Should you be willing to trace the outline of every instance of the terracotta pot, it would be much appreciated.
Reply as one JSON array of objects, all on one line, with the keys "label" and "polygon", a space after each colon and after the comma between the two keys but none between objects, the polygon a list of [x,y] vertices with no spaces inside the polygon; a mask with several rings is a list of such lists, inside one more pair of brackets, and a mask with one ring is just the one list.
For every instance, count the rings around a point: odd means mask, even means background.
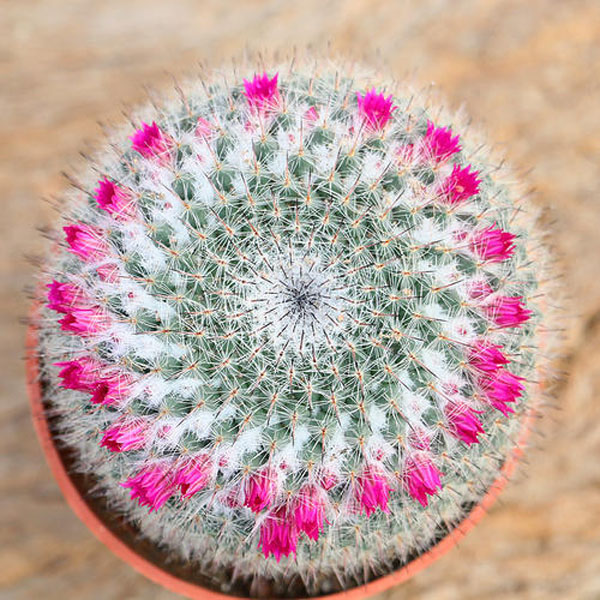
[{"label": "terracotta pot", "polygon": [[[93,507],[67,470],[63,456],[55,444],[44,407],[37,351],[37,328],[30,324],[26,340],[26,363],[27,385],[34,426],[47,461],[67,502],[75,513],[99,540],[105,544],[111,551],[139,572],[158,584],[171,591],[194,600],[222,600],[239,597],[217,592],[169,571],[169,567],[147,557],[149,552],[140,552],[141,542],[135,542],[135,535],[129,535],[129,542],[125,541],[121,532],[117,533]],[[524,419],[518,446],[507,459],[498,478],[492,485],[485,496],[453,530],[433,547],[397,571],[347,591],[334,593],[319,598],[356,600],[382,592],[409,579],[449,551],[478,523],[503,489],[514,470],[522,452],[522,446],[528,436],[532,422],[532,417],[529,413]]]}]

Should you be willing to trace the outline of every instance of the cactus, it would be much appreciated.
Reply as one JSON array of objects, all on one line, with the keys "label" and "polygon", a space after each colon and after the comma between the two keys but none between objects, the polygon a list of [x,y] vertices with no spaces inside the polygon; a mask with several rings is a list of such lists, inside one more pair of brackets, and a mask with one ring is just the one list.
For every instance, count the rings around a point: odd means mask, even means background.
[{"label": "cactus", "polygon": [[136,525],[140,534],[188,561],[223,592],[234,579],[250,588],[259,579],[280,596],[296,584],[308,595],[348,588],[395,569],[427,550],[464,518],[489,489],[515,446],[524,418],[536,409],[543,326],[542,257],[532,208],[512,188],[474,135],[470,140],[453,115],[438,119],[407,90],[387,89],[368,75],[353,76],[322,67],[219,80],[195,87],[165,108],[151,108],[128,135],[118,133],[95,161],[87,183],[79,184],[61,210],[66,223],[43,275],[49,291],[38,323],[43,379],[61,441],[77,453],[77,468],[93,476],[110,509]]}]

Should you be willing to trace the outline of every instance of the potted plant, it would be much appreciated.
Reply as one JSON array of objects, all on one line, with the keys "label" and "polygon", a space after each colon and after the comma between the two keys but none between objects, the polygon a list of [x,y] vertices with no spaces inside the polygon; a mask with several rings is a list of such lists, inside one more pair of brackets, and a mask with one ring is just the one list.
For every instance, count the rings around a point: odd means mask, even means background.
[{"label": "potted plant", "polygon": [[390,85],[373,74],[323,65],[278,69],[242,78],[232,73],[179,89],[179,98],[135,115],[130,132],[116,132],[88,170],[73,177],[74,190],[62,207],[64,221],[42,275],[28,336],[28,379],[34,422],[51,467],[72,509],[108,547],[151,579],[190,598],[215,596],[302,597],[373,594],[408,578],[447,550],[479,520],[512,473],[540,401],[544,378],[543,350],[548,344],[545,257],[534,213],[473,134],[468,136],[454,116],[442,116],[406,89]]}]

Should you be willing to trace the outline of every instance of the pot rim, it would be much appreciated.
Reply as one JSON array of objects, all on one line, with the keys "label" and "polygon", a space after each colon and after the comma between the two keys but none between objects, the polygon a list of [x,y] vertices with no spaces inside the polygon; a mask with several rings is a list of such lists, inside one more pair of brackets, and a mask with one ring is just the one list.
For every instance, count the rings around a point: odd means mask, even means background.
[{"label": "pot rim", "polygon": [[[91,508],[73,482],[54,442],[44,408],[40,380],[39,357],[37,352],[38,340],[36,318],[39,302],[34,302],[31,312],[31,319],[26,334],[26,385],[34,428],[47,462],[62,493],[71,509],[90,531],[113,553],[140,573],[164,588],[193,600],[230,600],[241,596],[218,592],[181,578],[140,555],[109,528]],[[517,444],[507,457],[498,477],[492,484],[483,498],[455,528],[426,552],[415,558],[398,570],[351,589],[320,596],[311,596],[309,600],[359,600],[385,591],[409,579],[440,558],[456,545],[479,522],[494,503],[514,472],[523,453],[523,447],[531,431],[533,422],[533,411],[529,410],[524,416]]]}]

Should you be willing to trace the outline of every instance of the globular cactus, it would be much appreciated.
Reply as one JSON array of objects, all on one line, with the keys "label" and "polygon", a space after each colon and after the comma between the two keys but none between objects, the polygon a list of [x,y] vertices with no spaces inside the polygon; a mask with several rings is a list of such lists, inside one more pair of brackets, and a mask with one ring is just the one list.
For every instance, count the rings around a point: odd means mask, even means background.
[{"label": "globular cactus", "polygon": [[539,375],[543,260],[531,207],[515,194],[478,140],[463,136],[458,123],[422,107],[415,96],[383,87],[379,81],[321,67],[217,81],[195,86],[166,108],[153,108],[129,135],[117,135],[93,165],[94,182],[78,184],[63,210],[66,224],[45,272],[49,298],[38,323],[45,390],[62,441],[77,452],[77,468],[93,475],[110,508],[135,524],[141,534],[188,561],[218,589],[227,590],[234,579],[249,588],[258,579],[279,595],[300,584],[307,595],[348,588],[403,565],[447,534],[489,490],[516,446],[523,420],[535,410]]}]

